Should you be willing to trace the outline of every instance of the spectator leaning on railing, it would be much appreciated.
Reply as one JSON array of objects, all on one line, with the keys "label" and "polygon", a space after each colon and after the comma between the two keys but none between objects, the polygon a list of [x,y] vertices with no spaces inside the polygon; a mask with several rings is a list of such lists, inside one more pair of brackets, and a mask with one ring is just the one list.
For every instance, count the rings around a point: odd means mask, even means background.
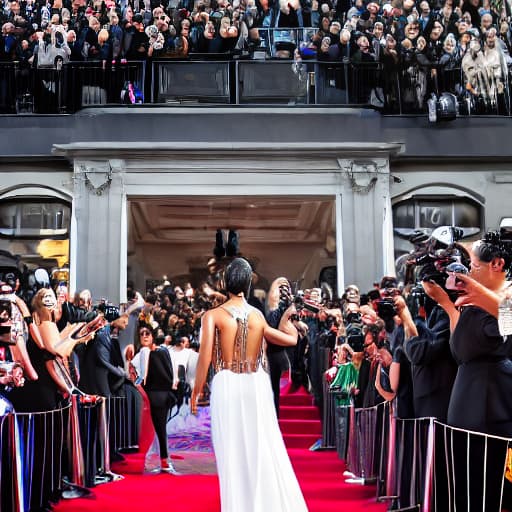
[{"label": "spectator leaning on railing", "polygon": [[[485,113],[505,112],[512,36],[507,16],[494,4],[479,8],[467,2],[423,0],[417,4],[412,0],[396,4],[356,1],[353,6],[348,2],[286,1],[269,3],[250,0],[221,0],[215,3],[179,1],[160,6],[155,2],[136,2],[132,5],[123,0],[75,0],[64,5],[60,0],[51,3],[14,0],[6,3],[0,15],[2,38],[0,61],[23,60],[25,67],[30,58],[25,56],[43,46],[33,33],[56,33],[55,46],[63,50],[69,45],[68,58],[74,62],[78,60],[121,61],[125,59],[139,61],[154,58],[185,58],[194,53],[252,53],[257,47],[272,57],[277,55],[292,59],[295,47],[302,53],[300,57],[355,65],[349,69],[357,71],[359,64],[371,63],[373,71],[358,76],[364,93],[358,102],[369,102],[371,93],[383,89],[385,100],[384,108],[394,110],[400,99],[406,108],[423,112],[431,93],[438,95],[445,91],[455,94],[468,112]],[[278,48],[278,44],[296,45],[285,54]],[[454,77],[461,66],[464,76],[463,80]],[[301,30],[311,25],[311,30]]]}]

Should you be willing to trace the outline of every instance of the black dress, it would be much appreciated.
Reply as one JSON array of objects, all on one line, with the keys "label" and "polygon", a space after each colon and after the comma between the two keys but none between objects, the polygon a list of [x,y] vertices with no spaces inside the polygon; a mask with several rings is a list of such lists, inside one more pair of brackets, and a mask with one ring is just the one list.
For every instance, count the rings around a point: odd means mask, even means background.
[{"label": "black dress", "polygon": [[447,419],[447,414],[451,393],[457,370],[457,365],[452,356],[449,343],[450,335],[449,317],[440,306],[435,306],[429,315],[426,322],[418,320],[416,324],[418,329],[418,336],[411,337],[404,345],[405,352],[412,365],[412,373],[414,400],[414,411],[417,418],[432,416],[445,423]]},{"label": "black dress", "polygon": [[[448,424],[464,429],[508,438],[512,437],[512,362],[509,358],[512,342],[512,337],[504,338],[499,334],[497,319],[475,306],[468,306],[462,310],[459,320],[450,340],[451,349],[458,368],[448,410]],[[507,480],[503,483],[504,464],[509,441],[456,431],[444,436],[441,446],[446,445],[444,452],[438,460],[443,461],[447,453],[452,455],[446,460],[447,474],[436,460],[436,490],[439,486],[442,494],[449,496],[451,491],[457,510],[481,510],[492,511],[510,507],[511,487]],[[447,483],[449,490],[444,489]],[[503,494],[503,502],[499,503]]]},{"label": "black dress", "polygon": [[169,414],[172,408],[176,403],[176,397],[172,391],[173,381],[174,379],[173,374],[172,363],[168,349],[163,346],[160,346],[149,354],[148,367],[144,390],[146,391],[150,404],[151,415],[156,434],[158,438],[160,447],[160,458],[165,460],[168,456],[168,441],[167,437],[166,426]]},{"label": "black dress", "polygon": [[499,334],[497,319],[477,307],[470,306],[463,309],[450,341],[451,349],[458,366],[457,374],[453,388],[448,411],[448,424],[468,430],[512,438],[512,362],[509,357],[512,346],[511,336],[505,339]]},{"label": "black dress", "polygon": [[56,358],[47,351],[38,347],[30,336],[27,343],[27,351],[31,362],[38,375],[38,379],[34,381],[26,379],[24,387],[14,388],[9,395],[9,399],[13,405],[16,412],[30,413],[35,412],[49,411],[58,408],[62,399],[57,386],[48,371],[46,363]]}]

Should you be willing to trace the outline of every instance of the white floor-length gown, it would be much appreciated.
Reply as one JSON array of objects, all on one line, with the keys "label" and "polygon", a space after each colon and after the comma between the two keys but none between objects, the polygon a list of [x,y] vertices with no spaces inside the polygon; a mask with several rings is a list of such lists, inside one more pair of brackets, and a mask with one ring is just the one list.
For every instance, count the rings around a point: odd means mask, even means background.
[{"label": "white floor-length gown", "polygon": [[[261,355],[256,371],[237,373],[228,369],[219,369],[212,380],[210,402],[212,439],[216,457],[220,486],[222,512],[298,512],[307,511],[307,507],[286,450],[277,420],[269,374],[261,367]],[[252,308],[248,306],[241,312],[225,308],[238,320],[239,326],[235,343],[242,343],[242,363],[245,356],[245,343],[247,319]],[[223,360],[217,340],[213,352],[217,351],[217,361]]]}]

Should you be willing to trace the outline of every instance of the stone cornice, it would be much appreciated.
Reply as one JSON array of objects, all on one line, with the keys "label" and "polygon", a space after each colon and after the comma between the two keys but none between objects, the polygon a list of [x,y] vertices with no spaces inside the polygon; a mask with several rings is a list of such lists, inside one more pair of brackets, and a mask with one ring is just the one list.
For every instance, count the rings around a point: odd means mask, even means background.
[{"label": "stone cornice", "polygon": [[273,156],[299,157],[310,156],[348,158],[372,158],[381,157],[388,158],[395,156],[404,151],[404,144],[399,142],[395,143],[369,142],[351,143],[320,143],[316,142],[308,143],[274,142],[270,143],[262,142],[235,142],[231,143],[219,142],[198,143],[184,142],[79,142],[67,144],[55,144],[52,151],[54,155],[72,159],[76,158],[107,159],[114,157],[125,159],[160,159],[165,156],[178,155],[182,158],[188,156],[211,156],[232,158],[236,155],[239,157],[244,155],[264,157]]}]

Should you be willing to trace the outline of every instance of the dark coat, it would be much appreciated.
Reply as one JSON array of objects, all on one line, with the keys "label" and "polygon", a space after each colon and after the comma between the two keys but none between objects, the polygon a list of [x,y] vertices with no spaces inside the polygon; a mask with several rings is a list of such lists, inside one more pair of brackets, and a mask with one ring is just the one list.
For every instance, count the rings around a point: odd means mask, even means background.
[{"label": "dark coat", "polygon": [[412,366],[413,393],[415,413],[417,417],[426,417],[433,416],[444,422],[446,421],[448,406],[453,385],[457,371],[457,365],[452,356],[449,343],[450,333],[449,318],[442,308],[435,305],[426,322],[417,321],[418,336],[412,337],[404,343],[404,351]]},{"label": "dark coat", "polygon": [[112,345],[110,326],[108,325],[96,333],[95,338],[88,343],[83,357],[81,369],[80,389],[89,394],[96,394],[107,397],[112,396],[111,386],[111,382],[118,382],[125,377],[125,372],[123,367],[114,365],[111,361]]}]

